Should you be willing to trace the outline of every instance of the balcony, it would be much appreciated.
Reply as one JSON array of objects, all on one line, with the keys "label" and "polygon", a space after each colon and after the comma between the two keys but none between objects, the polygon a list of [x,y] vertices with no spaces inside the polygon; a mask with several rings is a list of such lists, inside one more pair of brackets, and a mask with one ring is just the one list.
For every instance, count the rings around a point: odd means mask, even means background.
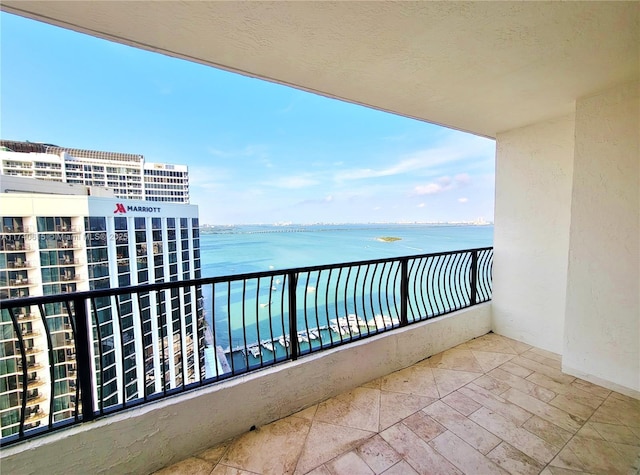
[{"label": "balcony", "polygon": [[7,262],[7,269],[28,269],[34,267],[28,261],[16,260],[15,261],[11,261]]},{"label": "balcony", "polygon": [[[304,268],[78,293],[71,296],[55,295],[0,302],[3,308],[21,308],[58,303],[68,312],[77,312],[65,316],[76,323],[63,346],[75,354],[83,410],[56,425],[46,425],[8,437],[3,443],[10,443],[87,420],[102,419],[108,414],[146,405],[156,400],[181,393],[190,394],[199,387],[217,388],[226,381],[242,382],[233,376],[259,373],[266,368],[282,375],[275,367],[287,362],[305,361],[302,367],[321,365],[321,371],[308,373],[321,375],[322,381],[338,367],[324,353],[344,348],[351,353],[376,353],[364,359],[373,365],[357,377],[383,375],[380,371],[396,369],[424,357],[425,344],[442,349],[488,331],[486,302],[491,298],[491,248]],[[151,316],[161,333],[134,328],[118,328],[118,307],[111,310],[114,331],[120,333],[119,341],[95,325],[98,310],[102,323],[109,314],[104,312],[105,297],[145,300],[155,301],[154,307],[181,308],[180,298],[167,299],[170,293],[176,297],[185,296],[200,313],[205,294],[210,296],[216,328],[212,332],[202,313],[190,315],[189,324],[167,319],[155,313],[141,319],[144,323]],[[97,362],[104,361],[102,355],[115,352],[115,362],[124,358],[124,345],[132,340],[145,358],[132,380],[114,370],[113,361],[95,367],[89,356],[93,350]],[[101,392],[101,398],[91,384],[96,380],[117,383],[117,393]],[[304,400],[329,392],[303,384],[300,389]],[[48,327],[49,318],[42,318],[47,344],[55,330]],[[386,359],[402,341],[401,356]],[[339,385],[352,386],[352,378],[343,377]],[[454,323],[464,318],[468,319],[456,332]],[[382,338],[394,330],[409,333]],[[456,313],[466,309],[472,313],[468,318]],[[126,363],[127,369],[138,363],[129,358]],[[52,384],[67,378],[59,376]],[[352,373],[358,368],[354,367],[344,373]],[[299,396],[290,403],[299,404]]]}]

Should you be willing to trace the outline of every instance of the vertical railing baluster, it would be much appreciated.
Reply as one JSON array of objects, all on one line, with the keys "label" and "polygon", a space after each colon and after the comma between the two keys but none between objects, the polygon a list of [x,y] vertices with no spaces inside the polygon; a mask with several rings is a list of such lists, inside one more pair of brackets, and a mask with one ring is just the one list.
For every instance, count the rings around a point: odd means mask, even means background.
[{"label": "vertical railing baluster", "polygon": [[477,281],[478,259],[478,251],[474,250],[472,253],[471,278],[471,283],[470,306],[475,305],[477,300]]},{"label": "vertical railing baluster", "polygon": [[[26,417],[26,411],[28,388],[28,374],[26,349],[20,325],[16,316],[13,308],[7,308],[18,343],[22,366],[22,380],[21,407],[19,431],[19,436],[21,439],[24,435],[24,428]],[[29,307],[30,312],[31,307]]]},{"label": "vertical railing baluster", "polygon": [[289,288],[289,336],[290,340],[289,345],[291,350],[290,354],[292,360],[296,360],[298,356],[297,333],[297,317],[296,298],[297,276],[295,272],[288,272]]},{"label": "vertical railing baluster", "polygon": [[89,421],[94,419],[95,415],[93,384],[91,375],[92,371],[90,344],[91,346],[90,326],[86,309],[86,302],[84,298],[73,299],[76,324],[76,358],[78,381],[81,388],[82,416],[83,421]]},{"label": "vertical railing baluster", "polygon": [[400,294],[401,303],[400,312],[400,326],[406,326],[408,323],[407,308],[408,310],[408,297],[409,299],[408,290],[408,259],[404,258],[406,259],[401,259],[401,271]]}]

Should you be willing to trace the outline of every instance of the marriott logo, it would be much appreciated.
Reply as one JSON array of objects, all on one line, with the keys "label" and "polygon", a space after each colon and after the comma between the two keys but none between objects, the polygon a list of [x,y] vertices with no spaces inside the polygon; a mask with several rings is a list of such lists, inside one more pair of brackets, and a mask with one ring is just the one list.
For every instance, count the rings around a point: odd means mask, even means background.
[{"label": "marriott logo", "polygon": [[158,213],[161,211],[161,207],[143,206],[133,206],[129,205],[125,207],[125,205],[121,203],[117,203],[115,209],[113,213],[116,214],[125,214],[130,211],[137,212]]}]

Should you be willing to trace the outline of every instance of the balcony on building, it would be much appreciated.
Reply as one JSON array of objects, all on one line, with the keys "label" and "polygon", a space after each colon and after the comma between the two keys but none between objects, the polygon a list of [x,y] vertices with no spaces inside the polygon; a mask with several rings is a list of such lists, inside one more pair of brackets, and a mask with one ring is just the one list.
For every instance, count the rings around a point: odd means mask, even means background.
[{"label": "balcony on building", "polygon": [[[503,470],[519,474],[515,458],[545,474],[572,470],[600,473],[624,473],[638,468],[640,417],[640,269],[639,50],[639,2],[427,2],[421,3],[345,2],[341,3],[165,2],[96,3],[90,11],[65,2],[24,2],[4,0],[2,10],[122,43],[472,133],[496,139],[496,190],[492,301],[441,317],[394,329],[302,358],[142,404],[111,415],[102,412],[92,421],[3,448],[3,467],[12,473],[83,470],[148,473],[179,462],[184,469],[269,471],[239,462],[256,441],[280,454],[265,435],[292,433],[275,439],[292,450],[307,439],[317,443],[288,465],[278,467],[285,472],[341,473],[340,467],[372,467],[368,454],[392,444],[397,457],[395,473],[429,472],[428,465],[437,459],[453,473],[479,473],[500,458]],[[350,402],[363,403],[363,394],[375,394],[379,418],[384,410],[381,393],[393,383],[398,386],[384,395],[401,407],[402,394],[432,399],[393,424],[396,435],[358,428],[338,415]],[[444,369],[473,374],[457,357],[481,350],[499,354],[510,346],[510,360],[500,364],[510,383],[497,381],[495,367],[478,375],[451,392],[423,393],[418,375]],[[500,449],[474,446],[459,429],[484,424]],[[323,442],[344,435],[342,451],[332,453]],[[507,406],[527,419],[516,424],[509,415],[495,416]],[[529,453],[518,437],[530,438],[541,452]],[[591,395],[575,405],[567,399],[584,392]],[[353,434],[369,434],[363,439],[345,437],[344,426]],[[545,439],[550,431],[560,436],[554,444]]]}]

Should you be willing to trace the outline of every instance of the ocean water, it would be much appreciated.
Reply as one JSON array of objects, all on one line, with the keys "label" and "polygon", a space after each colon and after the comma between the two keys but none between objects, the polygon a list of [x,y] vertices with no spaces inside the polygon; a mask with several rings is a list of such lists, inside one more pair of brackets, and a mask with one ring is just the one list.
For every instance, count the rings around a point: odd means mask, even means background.
[{"label": "ocean water", "polygon": [[[493,241],[493,226],[456,226],[407,224],[375,225],[348,225],[278,226],[241,226],[209,228],[200,233],[202,277],[213,277],[318,265],[407,256],[491,246]],[[263,356],[254,356],[247,350],[254,346],[273,358],[284,358],[287,352],[278,341],[279,337],[288,334],[288,296],[286,292],[286,279],[283,273],[278,277],[250,281],[245,285],[241,282],[230,285],[204,286],[203,291],[206,319],[211,329],[215,345],[226,351],[228,360],[234,362],[236,368],[259,364]],[[296,294],[298,305],[298,330],[317,328],[320,339],[301,345],[301,352],[305,345],[317,344],[343,338],[329,329],[329,325],[350,314],[373,316],[378,314],[397,319],[393,310],[379,302],[380,292],[370,292],[364,299],[352,297],[355,288],[353,283],[340,280],[329,283],[327,279],[336,277],[318,273],[302,276]],[[266,350],[257,345],[264,341],[273,343],[273,350]],[[391,242],[379,241],[383,237],[401,238]]]},{"label": "ocean water", "polygon": [[[352,224],[346,225],[273,226],[240,226],[212,228],[213,234],[202,233],[200,238],[202,275],[209,277],[327,264],[332,264],[364,260],[415,255],[427,253],[493,246],[493,226],[432,225],[416,224]],[[381,242],[377,238],[390,236],[402,238],[393,242]]]}]

